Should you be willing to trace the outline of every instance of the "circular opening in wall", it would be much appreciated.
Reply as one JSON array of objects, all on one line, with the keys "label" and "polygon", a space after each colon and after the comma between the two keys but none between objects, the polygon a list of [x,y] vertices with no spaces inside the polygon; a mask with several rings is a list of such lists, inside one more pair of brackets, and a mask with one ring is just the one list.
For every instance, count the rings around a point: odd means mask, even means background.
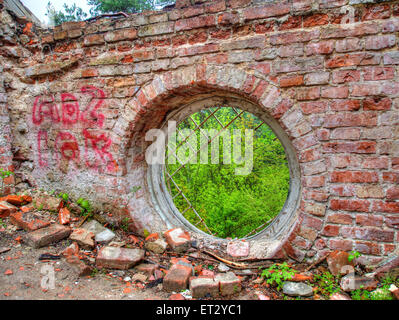
[{"label": "circular opening in wall", "polygon": [[235,238],[256,238],[260,236],[270,239],[276,238],[287,230],[295,217],[300,191],[299,167],[290,140],[276,120],[271,117],[262,109],[248,101],[234,98],[228,99],[215,97],[198,101],[174,111],[169,115],[162,128],[164,133],[164,161],[162,165],[150,165],[149,183],[152,199],[155,207],[169,227],[182,226],[204,235],[218,239]]}]

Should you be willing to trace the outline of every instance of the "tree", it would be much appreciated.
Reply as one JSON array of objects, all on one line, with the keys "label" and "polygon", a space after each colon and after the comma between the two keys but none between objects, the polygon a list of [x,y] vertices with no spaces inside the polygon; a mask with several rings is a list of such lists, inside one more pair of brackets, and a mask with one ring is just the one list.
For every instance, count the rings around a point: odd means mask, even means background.
[{"label": "tree", "polygon": [[69,6],[66,4],[63,5],[64,9],[65,12],[61,11],[57,11],[50,2],[49,2],[47,6],[47,11],[46,16],[48,16],[51,25],[59,25],[65,22],[72,21],[81,21],[87,18],[88,14],[84,12],[81,8],[77,7],[76,4]]},{"label": "tree", "polygon": [[[91,6],[90,13],[93,16],[110,13],[116,13],[120,12],[131,13],[135,13],[147,10],[152,10],[160,8],[163,6],[175,3],[175,1],[167,0],[87,0],[88,5]],[[50,24],[57,25],[69,21],[81,21],[87,18],[88,14],[74,4],[71,7],[64,3],[64,11],[56,11],[50,1],[47,6],[47,15],[50,21]]]},{"label": "tree", "polygon": [[90,12],[93,16],[101,14],[122,12],[129,13],[135,13],[140,12],[146,10],[153,10],[164,5],[172,4],[175,1],[165,0],[88,0],[88,4],[93,7]]}]

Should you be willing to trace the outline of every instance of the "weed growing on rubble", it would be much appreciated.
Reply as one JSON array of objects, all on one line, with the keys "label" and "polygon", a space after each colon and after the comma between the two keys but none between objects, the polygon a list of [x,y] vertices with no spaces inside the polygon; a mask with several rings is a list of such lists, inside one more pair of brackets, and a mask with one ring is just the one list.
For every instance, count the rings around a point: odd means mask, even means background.
[{"label": "weed growing on rubble", "polygon": [[0,191],[0,195],[2,195],[4,191],[3,192],[4,188],[4,180],[12,175],[14,175],[15,174],[11,171],[0,168],[1,187]]},{"label": "weed growing on rubble", "polygon": [[78,205],[82,208],[81,215],[84,216],[91,215],[92,209],[92,207],[89,201],[85,199],[81,198],[79,198],[77,202]]},{"label": "weed growing on rubble", "polygon": [[272,285],[276,284],[277,286],[277,290],[281,289],[284,281],[289,280],[295,275],[296,271],[289,266],[288,263],[285,262],[281,264],[274,264],[270,267],[269,268],[262,271],[261,276],[267,279],[267,283]]},{"label": "weed growing on rubble", "polygon": [[6,228],[6,225],[4,221],[0,218],[0,227]]},{"label": "weed growing on rubble", "polygon": [[348,261],[351,262],[355,259],[359,258],[361,255],[362,254],[356,251],[351,251],[348,257]]},{"label": "weed growing on rubble", "polygon": [[361,288],[361,289],[354,290],[351,294],[352,299],[355,300],[394,300],[394,298],[391,293],[389,289],[392,284],[398,285],[399,279],[398,277],[395,281],[395,279],[388,276],[383,279],[379,282],[383,285],[376,290],[372,291],[365,290]]},{"label": "weed growing on rubble", "polygon": [[121,223],[120,227],[123,231],[128,232],[129,230],[129,219],[128,217],[124,217],[126,218],[122,219],[122,223]]},{"label": "weed growing on rubble", "polygon": [[339,284],[340,277],[334,277],[331,273],[327,271],[328,272],[324,272],[320,275],[315,275],[314,277],[318,284],[318,287],[316,291],[321,293],[322,295],[329,296],[333,294],[341,291],[340,286],[340,282]]}]

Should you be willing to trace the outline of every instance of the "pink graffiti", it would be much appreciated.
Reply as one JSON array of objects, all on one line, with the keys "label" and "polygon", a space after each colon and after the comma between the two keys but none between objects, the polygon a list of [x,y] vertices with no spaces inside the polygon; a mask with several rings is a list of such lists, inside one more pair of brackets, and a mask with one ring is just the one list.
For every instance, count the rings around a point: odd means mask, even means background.
[{"label": "pink graffiti", "polygon": [[[81,89],[81,92],[91,95],[92,99],[89,104],[86,108],[86,110],[82,112],[80,117],[81,121],[89,124],[93,125],[97,124],[98,128],[102,128],[106,117],[102,114],[97,113],[97,111],[102,105],[104,103],[105,93],[101,90],[92,86],[86,86]],[[93,119],[87,119],[89,114]]]},{"label": "pink graffiti", "polygon": [[[48,136],[47,131],[39,130],[37,137],[38,155],[39,158],[38,163],[39,161],[39,166],[43,168],[48,166],[48,161],[43,159],[42,152],[42,147],[43,149],[46,148],[47,150],[48,144]],[[45,146],[42,145],[42,140],[44,140],[45,144]]]},{"label": "pink graffiti", "polygon": [[40,97],[37,97],[34,102],[32,114],[32,120],[34,124],[38,126],[41,125],[44,119],[47,118],[56,123],[60,121],[60,117],[58,111],[58,110],[55,104],[55,100],[53,96],[44,96]]},{"label": "pink graffiti", "polygon": [[53,149],[49,151],[48,140],[49,130],[38,129],[37,138],[37,148],[39,167],[49,167],[48,156],[44,160],[43,153],[44,150],[53,152],[52,158],[60,164],[61,160],[72,161],[78,165],[81,161],[79,141],[75,135],[66,131],[79,124],[84,128],[82,132],[82,137],[84,141],[84,165],[91,168],[101,171],[105,169],[110,172],[117,171],[117,164],[109,150],[112,145],[112,140],[104,134],[96,134],[87,130],[89,128],[100,129],[104,126],[105,116],[98,111],[104,103],[106,96],[102,90],[92,86],[86,86],[81,88],[81,94],[91,96],[87,106],[81,109],[78,97],[71,93],[61,93],[61,101],[60,112],[56,105],[54,96],[45,96],[37,97],[34,102],[32,114],[32,120],[33,124],[40,127],[45,119],[50,120],[52,123],[57,125],[57,129],[61,128],[63,130],[57,132]]},{"label": "pink graffiti", "polygon": [[67,132],[60,132],[57,136],[56,140],[55,141],[55,149],[59,152],[56,154],[60,154],[62,158],[68,160],[68,161],[73,160],[77,162],[78,163],[80,159],[80,155],[79,146],[77,141],[75,137],[71,134]]},{"label": "pink graffiti", "polygon": [[74,95],[67,93],[63,93],[62,95],[61,93],[62,109],[62,122],[66,125],[71,125],[76,124],[79,120],[79,104],[76,97]]},{"label": "pink graffiti", "polygon": [[[94,168],[99,168],[103,165],[106,165],[108,171],[111,172],[116,171],[116,164],[111,153],[108,151],[112,144],[112,140],[106,137],[105,134],[97,135],[90,133],[88,130],[84,129],[83,134],[85,138],[85,156],[86,166]],[[95,162],[90,163],[88,150],[92,149],[96,156]]]}]

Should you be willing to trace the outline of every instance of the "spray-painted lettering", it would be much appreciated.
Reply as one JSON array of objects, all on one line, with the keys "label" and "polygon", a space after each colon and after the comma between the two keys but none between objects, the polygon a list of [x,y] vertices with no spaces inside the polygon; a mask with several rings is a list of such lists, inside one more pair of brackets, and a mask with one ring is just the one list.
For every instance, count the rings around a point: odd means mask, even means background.
[{"label": "spray-painted lettering", "polygon": [[[32,123],[39,129],[37,133],[37,148],[38,162],[39,166],[43,168],[49,166],[51,157],[59,166],[62,161],[72,161],[77,165],[82,164],[101,172],[105,171],[110,172],[117,170],[117,165],[110,151],[112,144],[112,140],[104,133],[97,133],[88,129],[98,130],[104,127],[105,117],[100,111],[106,97],[105,93],[102,90],[92,86],[85,86],[80,91],[81,95],[89,95],[89,101],[85,107],[80,105],[80,100],[77,95],[70,93],[61,93],[60,98],[61,103],[57,105],[55,97],[51,95],[44,95],[36,98],[33,105],[32,116]],[[50,151],[49,142],[52,136],[54,143]],[[81,135],[76,136],[77,128],[82,128]],[[81,156],[81,148],[84,149],[84,162]],[[51,128],[47,129],[50,122]],[[42,127],[46,124],[46,130]]]}]

